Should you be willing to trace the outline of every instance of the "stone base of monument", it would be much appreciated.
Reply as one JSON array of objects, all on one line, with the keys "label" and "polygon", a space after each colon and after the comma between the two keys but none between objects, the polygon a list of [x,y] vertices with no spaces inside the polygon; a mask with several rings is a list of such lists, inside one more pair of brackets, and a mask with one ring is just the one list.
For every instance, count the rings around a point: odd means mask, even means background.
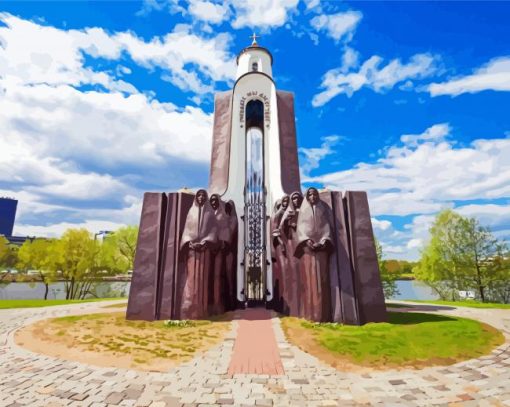
[{"label": "stone base of monument", "polygon": [[[229,236],[234,242],[229,246],[219,240],[196,249],[182,241],[187,219],[196,197],[189,193],[145,193],[144,198],[132,280],[126,318],[135,320],[184,319],[202,319],[225,311],[244,307],[245,303],[237,300],[237,249],[237,234]],[[331,247],[327,255],[320,253],[320,259],[311,252],[297,259],[293,250],[287,250],[284,255],[271,245],[271,257],[275,265],[272,285],[277,288],[272,301],[258,304],[285,314],[322,322],[335,322],[358,325],[370,322],[382,322],[387,320],[385,305],[367,197],[365,192],[348,191],[344,195],[337,191],[322,191],[319,198],[329,207],[331,214]]]}]

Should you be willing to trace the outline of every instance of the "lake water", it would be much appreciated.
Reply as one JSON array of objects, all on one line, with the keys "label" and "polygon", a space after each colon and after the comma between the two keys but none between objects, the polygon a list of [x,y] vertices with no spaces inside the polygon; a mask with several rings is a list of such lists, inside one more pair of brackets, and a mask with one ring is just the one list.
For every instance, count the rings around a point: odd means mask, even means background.
[{"label": "lake water", "polygon": [[438,295],[429,287],[421,281],[413,280],[397,280],[397,287],[399,294],[391,298],[393,299],[400,300],[436,300],[440,299]]},{"label": "lake water", "polygon": [[[44,299],[45,285],[39,282],[35,283],[20,283],[12,283],[5,285],[0,285],[0,299]],[[95,284],[94,290],[98,298],[103,298],[127,296],[129,293],[130,282],[115,281],[117,282],[102,282]],[[65,286],[63,282],[58,282],[50,284],[48,294],[48,299],[65,299]]]},{"label": "lake water", "polygon": [[[0,285],[0,299],[44,299],[45,286],[41,283],[12,283],[7,285]],[[392,298],[395,299],[434,300],[439,298],[430,288],[423,283],[415,280],[398,280],[397,285],[400,294]],[[98,297],[103,298],[108,297],[127,296],[129,293],[130,282],[102,282],[96,284],[96,293]],[[63,281],[51,284],[47,299],[65,299],[65,290]]]}]

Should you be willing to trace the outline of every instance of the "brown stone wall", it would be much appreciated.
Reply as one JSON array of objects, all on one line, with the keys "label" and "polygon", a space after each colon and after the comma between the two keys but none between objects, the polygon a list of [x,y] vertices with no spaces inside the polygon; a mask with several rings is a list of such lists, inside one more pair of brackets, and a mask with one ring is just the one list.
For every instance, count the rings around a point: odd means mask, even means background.
[{"label": "brown stone wall", "polygon": [[162,252],[161,251],[167,202],[167,198],[165,194],[157,193],[145,193],[144,196],[136,252],[127,310],[127,319],[148,320],[153,320],[156,318],[157,301],[157,290]]},{"label": "brown stone wall", "polygon": [[384,297],[378,264],[373,232],[367,196],[366,192],[356,191],[346,191],[346,198],[349,228],[350,230],[350,247],[354,276],[354,284],[359,313],[360,323],[363,324],[370,322],[382,322],[387,321],[387,317]]},{"label": "brown stone wall", "polygon": [[290,194],[295,191],[301,190],[298,156],[295,121],[294,104],[294,97],[291,92],[277,91],[277,105],[279,125],[280,148],[281,164],[281,176],[282,186],[285,193]]},{"label": "brown stone wall", "polygon": [[214,122],[213,129],[213,133],[209,187],[209,194],[217,193],[221,195],[225,192],[228,186],[229,168],[230,155],[232,110],[232,90],[215,94]]}]

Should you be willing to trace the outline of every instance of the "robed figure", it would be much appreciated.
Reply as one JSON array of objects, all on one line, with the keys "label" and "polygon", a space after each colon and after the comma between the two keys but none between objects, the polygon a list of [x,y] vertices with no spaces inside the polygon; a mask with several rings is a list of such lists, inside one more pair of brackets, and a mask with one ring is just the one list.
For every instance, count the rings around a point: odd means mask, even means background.
[{"label": "robed figure", "polygon": [[285,210],[279,225],[280,238],[286,248],[285,265],[282,269],[282,281],[283,289],[282,293],[283,301],[283,313],[293,316],[300,316],[302,303],[301,276],[302,262],[294,256],[298,243],[298,238],[296,229],[303,197],[300,191],[295,191],[290,196],[289,204]]},{"label": "robed figure", "polygon": [[209,201],[214,212],[218,234],[218,243],[213,253],[213,271],[209,277],[209,311],[210,315],[214,315],[223,313],[225,309],[224,299],[226,294],[222,290],[226,276],[226,259],[230,244],[229,218],[225,210],[225,202],[223,202],[218,194],[212,194]]},{"label": "robed figure", "polygon": [[286,267],[288,262],[286,256],[286,245],[282,238],[280,228],[280,223],[289,203],[290,198],[287,194],[284,197],[276,202],[273,211],[271,219],[271,227],[273,258],[274,258],[273,271],[273,308],[279,312],[283,312],[283,281],[282,270]]},{"label": "robed figure", "polygon": [[212,271],[213,265],[212,258],[212,254],[217,246],[218,240],[218,235],[215,216],[214,212],[207,198],[207,192],[204,190],[199,190],[196,194],[193,204],[188,213],[181,241],[181,250],[186,252],[186,262],[184,283],[182,289],[181,312],[180,319],[199,319],[208,316],[209,275]]},{"label": "robed figure", "polygon": [[301,282],[302,286],[302,317],[306,319],[321,322],[329,321],[331,312],[330,308],[329,259],[330,253],[333,247],[332,227],[333,217],[331,209],[320,197],[317,188],[309,188],[306,192],[304,201],[301,206],[297,223],[297,244],[295,255],[301,260],[302,270]]},{"label": "robed figure", "polygon": [[238,239],[238,220],[234,202],[231,200],[225,203],[225,212],[227,216],[228,230],[228,235],[226,251],[225,268],[225,274],[223,282],[223,290],[226,310],[234,310],[237,306],[237,261]]}]

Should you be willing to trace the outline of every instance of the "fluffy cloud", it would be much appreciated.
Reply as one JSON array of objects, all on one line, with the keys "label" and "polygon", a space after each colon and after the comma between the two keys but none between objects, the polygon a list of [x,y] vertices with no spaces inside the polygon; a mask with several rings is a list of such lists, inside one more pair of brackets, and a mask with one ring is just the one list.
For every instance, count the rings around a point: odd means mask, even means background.
[{"label": "fluffy cloud", "polygon": [[260,29],[268,29],[281,26],[285,24],[292,13],[296,11],[299,0],[231,0],[230,2],[235,10],[235,16],[231,26],[237,29],[245,27],[252,28],[256,27]]},{"label": "fluffy cloud", "polygon": [[314,17],[311,21],[312,27],[319,31],[324,31],[337,42],[343,39],[347,41],[351,40],[355,30],[362,18],[362,13],[358,11],[348,11],[330,15],[322,14]]},{"label": "fluffy cloud", "polygon": [[137,93],[134,86],[114,77],[113,73],[95,71],[91,68],[84,66],[84,53],[98,59],[118,60],[124,51],[139,65],[150,68],[158,67],[162,69],[166,78],[181,89],[198,93],[211,92],[213,81],[229,81],[234,77],[235,67],[233,56],[228,51],[230,36],[226,34],[219,34],[212,38],[206,39],[190,32],[187,26],[177,26],[174,31],[162,37],[154,37],[149,42],[139,38],[131,32],[109,34],[100,28],[89,28],[82,30],[62,30],[18,18],[6,13],[1,13],[0,20],[6,26],[0,26],[0,73],[3,83],[8,83],[28,85],[41,84],[55,85],[68,84],[74,86],[87,84],[100,85],[106,89],[133,93]]},{"label": "fluffy cloud", "polygon": [[101,70],[93,63],[89,68],[86,57],[102,58],[115,62],[128,56],[138,65],[150,69],[160,65],[170,81],[181,84],[182,89],[208,91],[213,81],[229,81],[231,56],[228,52],[228,36],[220,35],[206,39],[190,33],[187,27],[179,27],[169,34],[146,41],[129,32],[112,34],[98,28],[79,30],[63,30],[21,19],[5,13],[0,15],[0,138],[0,182],[3,188],[2,195],[13,196],[19,200],[16,234],[57,234],[68,226],[109,229],[125,224],[138,223],[142,190],[156,186],[156,190],[178,188],[186,182],[196,185],[196,175],[205,171],[210,154],[212,115],[196,107],[178,107],[138,92],[132,84],[119,80],[120,76],[130,75],[130,69],[118,63],[116,70]]},{"label": "fluffy cloud", "polygon": [[445,207],[452,207],[460,201],[503,198],[510,196],[510,139],[477,139],[467,147],[457,147],[445,139],[450,128],[448,124],[439,124],[426,129],[422,134],[402,136],[404,144],[392,147],[374,164],[359,163],[352,169],[309,178],[308,181],[321,183],[330,189],[362,189],[368,191],[370,196],[371,208],[374,215],[395,215],[404,216],[408,215],[434,213]]},{"label": "fluffy cloud", "polygon": [[[354,55],[345,58],[341,67],[330,70],[323,76],[321,85],[322,91],[314,96],[311,104],[315,107],[319,107],[327,103],[336,96],[340,94],[345,94],[349,97],[359,90],[363,87],[367,87],[379,93],[389,90],[399,83],[411,80],[421,79],[432,75],[437,69],[437,57],[427,54],[416,54],[410,58],[407,63],[403,63],[398,59],[391,60],[388,64],[381,66],[383,59],[378,56],[373,56],[364,62],[361,66],[358,71],[353,71],[347,68],[346,61],[353,61]],[[356,65],[352,62],[349,66],[353,67]]]},{"label": "fluffy cloud", "polygon": [[492,59],[484,66],[478,69],[471,75],[464,76],[441,83],[433,83],[428,86],[428,90],[431,96],[447,95],[456,96],[465,93],[475,93],[486,90],[503,91],[510,91],[510,56]]},{"label": "fluffy cloud", "polygon": [[189,4],[188,10],[191,15],[200,20],[213,24],[218,24],[222,22],[229,17],[229,9],[227,5],[223,4],[217,4],[209,1],[195,0],[191,0]]},{"label": "fluffy cloud", "polygon": [[327,156],[333,153],[333,147],[341,140],[340,136],[333,135],[331,136],[327,136],[322,138],[322,143],[320,147],[312,148],[299,148],[299,152],[301,155],[301,164],[300,168],[303,176],[307,177],[312,170],[318,168],[321,160],[322,160]]}]

